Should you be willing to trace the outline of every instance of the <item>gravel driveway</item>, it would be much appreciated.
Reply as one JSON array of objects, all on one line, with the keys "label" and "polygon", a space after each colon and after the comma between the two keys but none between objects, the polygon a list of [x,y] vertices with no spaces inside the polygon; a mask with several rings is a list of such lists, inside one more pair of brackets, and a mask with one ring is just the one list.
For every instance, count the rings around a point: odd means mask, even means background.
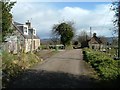
[{"label": "gravel driveway", "polygon": [[75,49],[73,50],[61,51],[58,53],[54,55],[49,58],[48,58],[41,64],[39,64],[32,68],[28,70],[11,83],[10,87],[8,88],[85,88],[94,87],[98,87],[98,83],[96,77],[95,71],[83,60],[82,50],[80,49]]}]

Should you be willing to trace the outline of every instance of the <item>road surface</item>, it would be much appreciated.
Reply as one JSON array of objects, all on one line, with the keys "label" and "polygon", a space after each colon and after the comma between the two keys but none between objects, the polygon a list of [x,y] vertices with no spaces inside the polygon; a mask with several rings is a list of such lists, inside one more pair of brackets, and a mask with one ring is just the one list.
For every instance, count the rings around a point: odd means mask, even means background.
[{"label": "road surface", "polygon": [[75,50],[71,50],[61,51],[58,53],[54,55],[49,58],[46,59],[42,64],[40,63],[34,67],[28,70],[11,83],[12,84],[8,87],[10,88],[83,88],[98,87],[98,83],[96,77],[97,79],[95,71],[83,60],[82,50],[80,49],[73,49]]}]

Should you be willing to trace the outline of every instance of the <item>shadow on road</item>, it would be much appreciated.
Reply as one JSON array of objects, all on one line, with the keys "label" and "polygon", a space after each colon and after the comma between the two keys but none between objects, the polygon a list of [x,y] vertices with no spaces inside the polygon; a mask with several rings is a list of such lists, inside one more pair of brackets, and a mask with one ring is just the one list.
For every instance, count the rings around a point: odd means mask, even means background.
[{"label": "shadow on road", "polygon": [[11,82],[8,88],[94,88],[101,87],[101,85],[99,81],[87,76],[81,75],[82,76],[78,76],[66,73],[58,72],[50,72],[42,70],[41,71],[35,70],[28,70],[28,71],[24,73]]}]

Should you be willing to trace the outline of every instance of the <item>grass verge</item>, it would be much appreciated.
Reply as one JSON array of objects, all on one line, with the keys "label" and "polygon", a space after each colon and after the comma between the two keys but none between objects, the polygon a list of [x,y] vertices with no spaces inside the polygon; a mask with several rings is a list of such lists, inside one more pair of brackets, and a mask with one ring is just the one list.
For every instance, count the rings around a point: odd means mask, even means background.
[{"label": "grass verge", "polygon": [[119,82],[120,84],[120,60],[114,60],[106,54],[102,52],[96,51],[89,49],[83,49],[84,59],[85,61],[91,64],[91,65],[97,72],[102,81],[109,82],[110,82],[111,86],[113,82],[117,85]]}]

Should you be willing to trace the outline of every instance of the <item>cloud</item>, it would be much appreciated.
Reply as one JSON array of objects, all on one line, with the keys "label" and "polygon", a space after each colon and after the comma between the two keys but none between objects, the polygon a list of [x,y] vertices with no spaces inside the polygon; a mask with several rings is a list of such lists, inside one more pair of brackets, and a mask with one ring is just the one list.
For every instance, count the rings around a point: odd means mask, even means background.
[{"label": "cloud", "polygon": [[[118,0],[16,0],[19,2],[111,2],[116,1]],[[17,1],[15,0],[10,0],[13,1]]]},{"label": "cloud", "polygon": [[[49,37],[51,32],[52,26],[63,20],[68,21],[73,21],[75,22],[75,26],[76,30],[77,33],[84,29],[85,30],[88,32],[89,32],[89,28],[90,26],[94,29],[91,31],[98,33],[98,35],[110,36],[110,31],[108,30],[112,27],[112,23],[111,21],[113,18],[113,12],[109,10],[110,4],[102,4],[95,6],[97,7],[91,10],[89,10],[79,7],[68,7],[66,4],[66,7],[60,8],[56,8],[53,6],[49,5],[49,3],[30,3],[20,2],[16,4],[12,11],[13,12],[14,20],[19,22],[23,23],[29,19],[32,23],[32,26],[36,28],[39,36],[41,38]],[[107,33],[108,31],[109,33],[109,34]]]}]

